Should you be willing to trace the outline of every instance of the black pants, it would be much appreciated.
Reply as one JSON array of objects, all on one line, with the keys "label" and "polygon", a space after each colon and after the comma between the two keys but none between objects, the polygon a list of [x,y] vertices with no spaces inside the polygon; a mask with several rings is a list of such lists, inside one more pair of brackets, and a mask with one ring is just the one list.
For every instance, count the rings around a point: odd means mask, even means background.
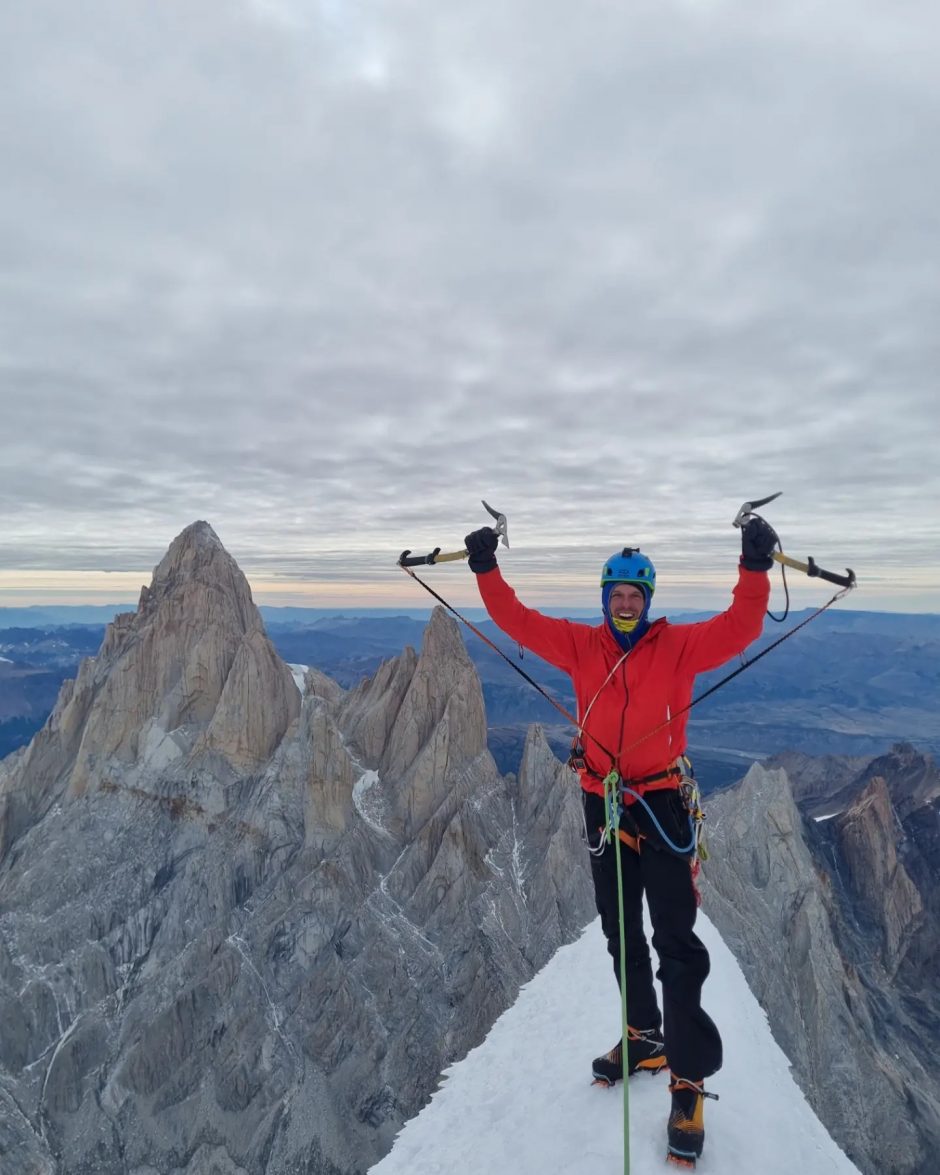
[{"label": "black pants", "polygon": [[[710,967],[708,952],[693,930],[697,910],[689,860],[666,849],[648,816],[638,804],[632,804],[621,826],[631,832],[631,820],[644,835],[639,854],[621,841],[628,1019],[634,1029],[663,1028],[666,1056],[675,1075],[699,1081],[717,1071],[722,1065],[722,1040],[714,1023],[701,1006],[701,989]],[[617,979],[620,984],[620,938],[615,847],[609,842],[599,856],[590,856],[597,908]],[[644,796],[677,846],[689,842],[688,824],[676,791],[653,791]],[[605,821],[604,798],[589,792],[582,793],[590,847],[597,848]],[[664,1013],[661,1017],[654,988],[650,952],[644,931],[642,900],[645,891],[653,929],[652,942],[660,963],[657,976],[662,985]]]}]

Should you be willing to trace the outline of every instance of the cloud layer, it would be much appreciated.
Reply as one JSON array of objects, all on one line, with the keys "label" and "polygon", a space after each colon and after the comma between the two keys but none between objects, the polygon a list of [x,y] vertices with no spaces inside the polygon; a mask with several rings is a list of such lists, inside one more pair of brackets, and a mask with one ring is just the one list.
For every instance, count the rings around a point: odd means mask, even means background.
[{"label": "cloud layer", "polygon": [[429,0],[388,3],[275,1],[32,0],[0,14],[0,150],[6,179],[0,190],[0,559],[4,568],[123,569],[152,566],[175,533],[197,517],[208,518],[249,571],[290,581],[341,582],[352,559],[378,590],[393,579],[399,550],[461,543],[486,498],[511,515],[515,575],[522,586],[558,579],[625,542],[640,542],[676,575],[708,578],[733,562],[737,538],[728,525],[743,498],[785,490],[770,514],[787,547],[890,586],[913,569],[926,592],[920,605],[940,610],[940,482],[934,450],[940,425],[940,162],[940,11],[932,4],[786,0],[770,12],[739,1],[477,3],[465,11]]}]

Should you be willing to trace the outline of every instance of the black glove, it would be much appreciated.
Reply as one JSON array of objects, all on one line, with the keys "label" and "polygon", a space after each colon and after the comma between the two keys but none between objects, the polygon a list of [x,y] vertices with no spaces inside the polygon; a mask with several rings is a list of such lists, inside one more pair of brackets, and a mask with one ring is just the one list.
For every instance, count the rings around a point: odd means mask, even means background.
[{"label": "black glove", "polygon": [[773,565],[772,553],[778,546],[778,537],[772,526],[760,517],[752,516],[742,529],[742,564],[747,569],[755,571],[769,571]]},{"label": "black glove", "polygon": [[499,536],[493,528],[486,526],[467,535],[464,542],[469,557],[468,562],[470,569],[476,574],[488,572],[497,567],[497,561],[495,555],[499,540]]}]

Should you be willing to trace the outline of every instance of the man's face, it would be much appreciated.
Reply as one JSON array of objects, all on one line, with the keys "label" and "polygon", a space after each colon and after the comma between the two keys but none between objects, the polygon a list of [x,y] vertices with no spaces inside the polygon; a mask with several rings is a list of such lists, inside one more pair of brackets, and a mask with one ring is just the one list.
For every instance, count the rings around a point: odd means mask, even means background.
[{"label": "man's face", "polygon": [[609,601],[609,608],[610,614],[613,618],[627,621],[632,620],[638,620],[644,609],[646,601],[644,592],[637,586],[630,584],[615,584],[610,594]]}]

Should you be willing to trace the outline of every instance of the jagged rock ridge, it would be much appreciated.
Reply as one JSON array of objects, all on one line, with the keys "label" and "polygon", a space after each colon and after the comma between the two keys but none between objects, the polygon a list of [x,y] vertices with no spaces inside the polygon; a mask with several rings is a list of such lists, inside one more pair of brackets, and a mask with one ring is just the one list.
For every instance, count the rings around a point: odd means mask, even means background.
[{"label": "jagged rock ridge", "polygon": [[500,776],[486,749],[481,687],[454,625],[440,610],[431,619],[420,655],[409,649],[348,693],[312,669],[302,697],[268,642],[245,580],[208,525],[197,522],[175,540],[135,613],[115,620],[96,659],[86,662],[30,748],[0,765],[0,1144],[24,1172],[250,1173],[362,1171],[386,1149],[400,1123],[419,1109],[444,1066],[475,1044],[535,970],[594,915],[572,778],[533,729],[518,780]]},{"label": "jagged rock ridge", "polygon": [[[812,765],[803,791],[811,808],[833,807],[833,795],[848,806],[838,815],[816,822],[805,818],[796,805],[786,771],[753,766],[739,786],[709,799],[712,857],[706,866],[705,908],[737,956],[807,1097],[835,1138],[863,1171],[924,1175],[935,1170],[940,1137],[940,1088],[929,1043],[940,1033],[940,999],[935,984],[940,949],[940,901],[936,898],[940,843],[937,828],[938,804],[929,782],[937,770],[930,759],[912,762],[912,748],[897,747],[888,755],[861,765],[852,784],[840,777],[828,794]],[[891,796],[908,797],[909,816],[902,822]],[[874,764],[889,772],[889,780],[875,773]]]}]

